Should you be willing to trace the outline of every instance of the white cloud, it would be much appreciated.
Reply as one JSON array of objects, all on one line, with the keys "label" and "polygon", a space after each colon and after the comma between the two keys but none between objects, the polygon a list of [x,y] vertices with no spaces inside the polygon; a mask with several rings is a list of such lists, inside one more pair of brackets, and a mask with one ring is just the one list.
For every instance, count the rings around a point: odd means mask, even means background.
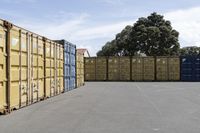
[{"label": "white cloud", "polygon": [[[14,19],[16,22],[12,22],[20,26],[28,29],[34,32],[42,35],[52,39],[65,39],[71,41],[72,43],[76,43],[79,48],[83,47],[88,48],[91,53],[91,55],[95,55],[98,50],[100,50],[103,45],[108,41],[114,39],[115,35],[121,31],[126,25],[131,25],[136,21],[131,19],[124,21],[120,21],[109,23],[103,22],[105,23],[96,23],[90,19],[93,17],[89,15],[91,14],[83,13],[77,14],[60,11],[59,13],[54,16],[53,15],[46,17],[48,18],[46,22],[39,20],[37,23],[37,20],[33,18],[29,18],[21,16],[17,18],[21,19]],[[195,45],[200,46],[200,18],[198,17],[200,13],[200,7],[195,8],[188,9],[182,10],[178,10],[165,13],[165,18],[171,21],[174,28],[180,32],[180,38],[182,46],[191,45]],[[0,15],[8,12],[0,11]],[[63,19],[55,19],[57,18],[61,18]],[[56,22],[55,20],[60,20]],[[12,14],[14,13],[9,13]]]},{"label": "white cloud", "polygon": [[189,46],[193,45],[200,46],[200,17],[198,17],[200,13],[200,7],[197,7],[188,9],[182,10],[180,10],[169,12],[165,14],[166,19],[170,20],[171,21],[174,28],[178,31],[179,31],[180,35],[180,42],[182,46]]}]

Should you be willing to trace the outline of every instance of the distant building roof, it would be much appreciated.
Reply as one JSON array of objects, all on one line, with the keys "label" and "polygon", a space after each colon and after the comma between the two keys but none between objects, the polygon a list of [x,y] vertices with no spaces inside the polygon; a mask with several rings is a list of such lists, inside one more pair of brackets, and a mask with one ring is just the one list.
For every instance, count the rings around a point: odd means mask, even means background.
[{"label": "distant building roof", "polygon": [[90,55],[87,49],[82,48],[78,48],[80,49],[77,49],[77,53],[85,55],[86,54],[87,54],[89,58],[90,56]]}]

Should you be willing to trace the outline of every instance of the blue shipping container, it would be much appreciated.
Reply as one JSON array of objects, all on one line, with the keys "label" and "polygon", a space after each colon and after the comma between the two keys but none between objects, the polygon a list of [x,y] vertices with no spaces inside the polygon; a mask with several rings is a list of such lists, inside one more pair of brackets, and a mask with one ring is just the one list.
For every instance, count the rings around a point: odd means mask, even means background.
[{"label": "blue shipping container", "polygon": [[75,89],[76,85],[75,87],[76,81],[76,46],[69,42],[65,40],[61,40],[56,42],[60,42],[59,43],[64,45],[64,62],[65,60],[64,65],[64,76],[65,82],[64,80],[65,85],[64,88],[65,86],[65,91],[69,91]]},{"label": "blue shipping container", "polygon": [[181,58],[181,80],[184,81],[200,81],[200,57],[198,56],[184,56],[182,57]]}]

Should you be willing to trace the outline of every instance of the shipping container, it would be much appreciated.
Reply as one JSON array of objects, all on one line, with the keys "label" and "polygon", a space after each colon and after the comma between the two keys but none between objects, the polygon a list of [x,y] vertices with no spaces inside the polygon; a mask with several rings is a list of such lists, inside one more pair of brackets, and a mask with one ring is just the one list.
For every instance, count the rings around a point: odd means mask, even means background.
[{"label": "shipping container", "polygon": [[194,62],[194,70],[193,68],[194,71],[195,81],[200,81],[200,56],[196,56]]},{"label": "shipping container", "polygon": [[0,52],[1,60],[0,58],[1,71],[2,75],[0,81],[0,90],[1,94],[0,101],[0,108],[1,112],[9,111],[15,109],[26,106],[41,100],[45,98],[44,79],[44,44],[43,37],[31,32],[16,26],[4,20],[0,20],[0,28],[1,26],[0,33]]},{"label": "shipping container", "polygon": [[7,90],[6,91],[7,81],[6,82],[7,77],[6,60],[6,52],[7,54],[6,47],[6,27],[5,29],[3,21],[0,20],[0,75],[1,73],[0,78],[0,113],[4,113],[6,110],[8,105],[6,100],[7,100],[6,96]]},{"label": "shipping container", "polygon": [[169,77],[168,76],[168,57],[156,57],[156,80],[161,81],[168,81]]},{"label": "shipping container", "polygon": [[19,27],[12,24],[4,20],[0,20],[0,73],[2,74],[0,80],[0,112],[3,113],[12,111],[39,101],[49,97],[57,95],[63,92],[63,46],[51,40],[39,35]]},{"label": "shipping container", "polygon": [[80,53],[77,52],[76,57],[76,73],[77,71],[76,76],[77,79],[76,84],[77,82],[76,87],[84,86],[82,85],[84,85],[84,54]]},{"label": "shipping container", "polygon": [[130,81],[131,77],[130,78],[131,74],[130,75],[131,71],[130,62],[131,62],[130,57],[120,57],[120,66],[119,64],[120,72],[120,81]]},{"label": "shipping container", "polygon": [[84,76],[85,80],[86,81],[95,81],[96,79],[95,80],[96,74],[96,57],[85,57],[84,60],[85,67],[84,70],[85,68],[84,74],[85,72],[85,78]]},{"label": "shipping container", "polygon": [[143,57],[143,80],[146,81],[154,81],[155,79],[155,58],[153,57]]},{"label": "shipping container", "polygon": [[109,57],[108,60],[108,80],[111,81],[119,81],[120,79],[120,58],[118,57]]},{"label": "shipping container", "polygon": [[130,80],[137,81],[143,81],[144,77],[143,79],[144,72],[143,65],[144,67],[143,63],[144,65],[144,61],[142,57],[132,57],[131,62],[132,74],[131,78],[133,78]]},{"label": "shipping container", "polygon": [[96,81],[106,81],[107,79],[107,71],[108,73],[107,68],[107,58],[105,57],[97,57],[96,60]]},{"label": "shipping container", "polygon": [[[63,62],[60,62],[64,64],[63,68],[61,71],[60,69],[61,72],[62,71],[64,77],[63,81],[62,79],[64,86],[64,91],[66,92],[72,90],[76,88],[76,46],[69,42],[65,40],[59,40],[55,41],[63,45],[64,49]],[[63,73],[63,71],[62,70],[65,70],[64,71]]]},{"label": "shipping container", "polygon": [[182,56],[181,59],[181,80],[184,81],[200,81],[200,56]]},{"label": "shipping container", "polygon": [[171,81],[179,81],[180,79],[180,58],[178,57],[169,57],[168,60],[168,77],[169,75],[168,80]]}]

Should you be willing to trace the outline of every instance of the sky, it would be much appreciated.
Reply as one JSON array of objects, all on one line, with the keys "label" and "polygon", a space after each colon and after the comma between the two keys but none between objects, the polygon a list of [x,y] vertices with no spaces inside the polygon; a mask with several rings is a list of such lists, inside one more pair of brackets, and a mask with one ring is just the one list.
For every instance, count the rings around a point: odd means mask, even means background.
[{"label": "sky", "polygon": [[116,34],[120,32],[127,25],[132,25],[136,22],[138,18],[142,17],[146,17],[152,13],[152,12],[156,12],[162,15],[164,15],[166,20],[171,20],[173,28],[177,30],[180,34],[179,40],[181,47],[190,46],[200,46],[200,0],[0,0],[0,18],[7,20],[19,26],[32,31],[41,35],[49,38],[53,40],[61,39],[65,39],[77,45],[78,48],[87,48],[92,56],[95,56],[97,51],[101,49],[101,48],[105,43],[114,39]]}]

